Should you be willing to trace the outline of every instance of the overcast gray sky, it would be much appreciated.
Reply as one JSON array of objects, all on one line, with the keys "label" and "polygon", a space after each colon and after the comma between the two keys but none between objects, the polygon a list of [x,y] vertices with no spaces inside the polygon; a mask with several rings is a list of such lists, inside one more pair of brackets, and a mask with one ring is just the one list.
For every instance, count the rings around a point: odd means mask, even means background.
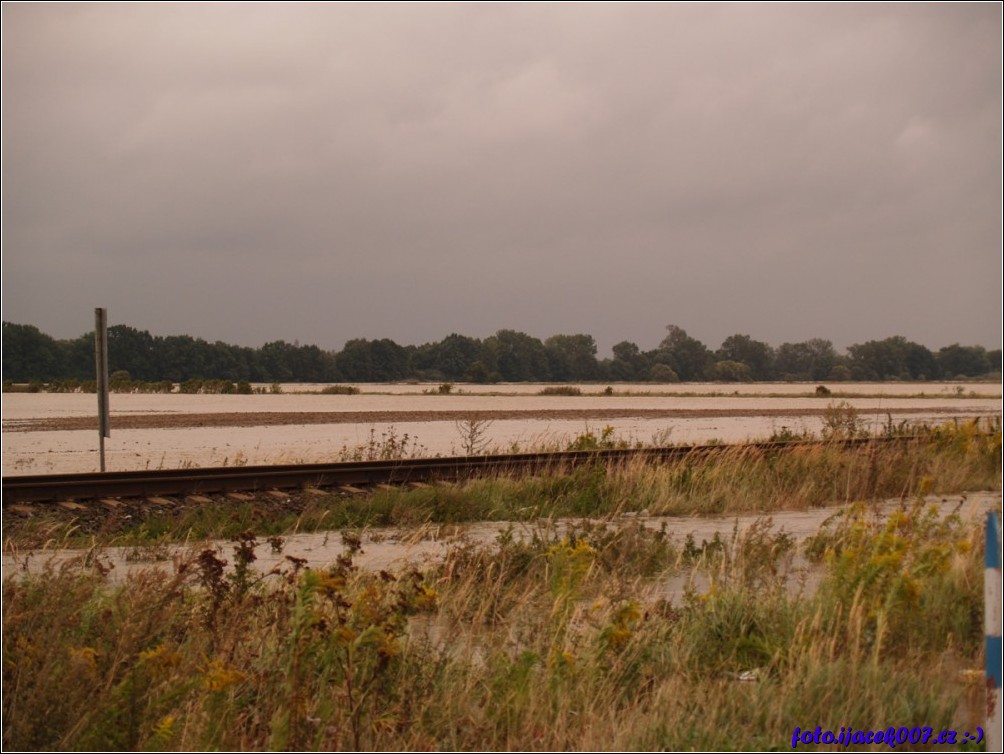
[{"label": "overcast gray sky", "polygon": [[820,336],[840,347],[897,334],[935,348],[956,342],[1001,347],[1002,20],[1000,3],[797,5],[612,5],[40,4],[3,3],[2,315],[5,320],[37,326],[56,337],[75,337],[92,328],[94,306],[108,307],[110,323],[254,346],[279,338],[339,350],[350,337],[391,338],[402,344],[436,341],[452,332],[481,337],[507,327],[539,336],[584,332],[596,337],[603,356],[620,339],[654,348],[672,322],[715,349],[729,334],[744,333],[776,345]]}]

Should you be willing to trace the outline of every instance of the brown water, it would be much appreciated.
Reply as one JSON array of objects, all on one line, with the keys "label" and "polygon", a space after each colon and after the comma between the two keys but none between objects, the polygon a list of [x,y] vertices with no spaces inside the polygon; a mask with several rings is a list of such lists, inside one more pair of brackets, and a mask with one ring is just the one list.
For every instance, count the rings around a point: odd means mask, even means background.
[{"label": "brown water", "polygon": [[[558,533],[576,523],[575,519],[552,522],[519,523],[483,522],[459,525],[431,525],[410,529],[376,529],[361,531],[362,551],[352,559],[358,567],[373,570],[394,570],[408,566],[422,567],[443,558],[449,548],[464,542],[488,544],[496,540],[500,533],[511,528],[514,538],[529,538],[535,532],[555,527]],[[99,561],[114,582],[123,580],[128,574],[151,568],[172,572],[203,550],[212,549],[223,559],[233,561],[233,544],[229,542],[208,542],[189,546],[111,547],[93,551],[52,549],[19,552],[8,544],[1,559],[4,578],[21,573],[39,573],[47,567],[90,569]],[[718,535],[728,542],[764,518],[762,514],[708,517],[649,516],[640,512],[609,519],[610,526],[640,524],[656,530],[664,526],[675,545],[682,546],[689,534],[697,545]],[[281,552],[274,552],[266,541],[260,542],[253,568],[263,574],[288,564],[286,556],[303,559],[311,569],[331,566],[345,550],[339,531],[285,536]],[[818,532],[824,521],[844,510],[847,506],[830,506],[801,511],[780,511],[770,515],[772,531],[787,533],[798,544]],[[1001,508],[1001,492],[982,492],[963,495],[928,497],[925,502],[937,504],[943,514],[956,512],[966,520],[979,520],[990,510]],[[707,587],[709,574],[689,571],[651,584],[652,596],[678,600],[688,586],[701,590]],[[797,554],[785,564],[790,589],[811,591],[818,582],[818,574]],[[876,516],[883,516],[902,507],[901,500],[890,500],[873,506]]]},{"label": "brown water", "polygon": [[[495,410],[536,411],[562,409],[590,410],[609,409],[780,411],[782,415],[693,417],[662,419],[627,417],[607,420],[524,418],[494,421],[487,430],[488,450],[512,451],[543,444],[565,444],[584,432],[600,433],[607,425],[623,440],[647,442],[699,443],[714,440],[729,442],[763,438],[784,430],[817,432],[823,425],[819,416],[795,416],[795,411],[820,410],[841,399],[792,395],[815,390],[812,384],[763,383],[746,385],[617,385],[617,391],[638,393],[604,397],[601,386],[583,386],[583,397],[537,396],[542,385],[461,386],[451,395],[427,395],[436,385],[363,385],[359,396],[292,393],[319,386],[287,385],[285,394],[241,396],[197,395],[111,395],[111,413],[115,415],[283,412],[359,412],[458,411],[471,413]],[[125,470],[332,461],[345,449],[393,437],[399,442],[407,437],[408,450],[423,455],[460,455],[464,438],[453,420],[419,422],[292,425],[244,427],[195,427],[164,429],[114,430],[105,445],[108,470]],[[3,394],[2,470],[4,475],[96,471],[99,466],[96,431],[13,431],[29,420],[95,416],[97,403],[94,394]],[[845,383],[829,387],[848,393],[881,396],[845,399],[862,413],[864,427],[877,430],[888,420],[882,411],[897,410],[894,420],[941,422],[953,417],[1000,416],[1000,385],[940,383]],[[495,390],[506,394],[473,394],[460,391]],[[644,395],[653,391],[674,391],[672,395]],[[686,395],[716,391],[719,395]]]}]

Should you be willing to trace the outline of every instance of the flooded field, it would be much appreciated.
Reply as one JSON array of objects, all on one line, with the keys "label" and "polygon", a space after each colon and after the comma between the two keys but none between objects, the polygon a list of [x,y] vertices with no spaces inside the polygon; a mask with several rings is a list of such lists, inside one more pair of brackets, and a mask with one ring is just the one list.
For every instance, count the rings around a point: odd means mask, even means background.
[{"label": "flooded field", "polygon": [[[417,527],[368,529],[359,533],[363,549],[352,558],[356,566],[370,570],[398,570],[407,566],[428,566],[440,560],[450,548],[463,544],[489,545],[507,530],[516,541],[529,539],[536,533],[561,535],[576,526],[578,520],[568,520],[513,523],[507,522],[478,522],[466,524],[428,524]],[[128,575],[152,568],[170,573],[208,547],[224,559],[230,558],[234,543],[209,541],[190,545],[166,545],[127,547],[106,547],[88,551],[77,549],[19,551],[8,542],[1,561],[4,574],[37,573],[46,568],[73,566],[89,569],[100,563],[114,582],[124,580]],[[835,505],[800,511],[780,511],[769,514],[747,514],[728,516],[650,516],[645,513],[620,515],[609,520],[613,527],[640,525],[648,529],[665,531],[671,543],[680,548],[689,536],[697,545],[718,538],[727,543],[760,522],[770,521],[769,531],[787,534],[796,546],[818,533],[822,524],[848,507]],[[261,541],[252,568],[261,575],[287,565],[287,557],[302,559],[310,568],[330,568],[345,550],[341,534],[335,530],[312,533],[298,533],[283,537],[281,550]],[[982,520],[989,511],[1000,508],[1002,496],[999,491],[946,496],[928,496],[923,503],[937,506],[943,515],[957,514],[964,520]],[[692,573],[685,578],[673,578],[656,585],[658,596],[679,600],[686,585],[701,587],[705,581],[699,574],[691,584]],[[814,583],[807,562],[797,554],[789,564],[792,586],[804,584],[803,576],[809,576],[809,587]],[[869,506],[877,521],[904,507],[902,500],[889,500]]]},{"label": "flooded field", "polygon": [[[660,384],[644,382],[640,383],[618,383],[610,386],[617,394],[700,395],[722,395],[757,396],[813,394],[819,382],[697,383]],[[865,382],[825,383],[834,395],[905,396],[922,395],[932,397],[945,397],[971,394],[984,397],[1001,396],[1001,384],[941,381],[937,382]],[[503,383],[494,385],[458,384],[453,386],[452,393],[478,395],[537,395],[548,383]],[[378,393],[398,395],[435,393],[441,383],[409,383],[377,384],[355,383],[362,393]],[[285,393],[320,391],[327,384],[287,383],[280,386]],[[603,384],[578,385],[584,395],[601,395],[608,386]],[[265,390],[269,385],[259,385]]]},{"label": "flooded field", "polygon": [[[78,740],[77,728],[94,723],[95,749],[185,749],[464,750],[605,749],[616,735],[606,732],[573,746],[584,708],[591,725],[609,708],[608,730],[623,731],[617,750],[729,749],[755,720],[777,720],[750,748],[775,748],[792,730],[791,715],[865,728],[877,719],[971,731],[985,708],[982,626],[984,514],[1000,508],[999,440],[962,425],[937,433],[945,442],[876,445],[865,454],[836,443],[775,454],[736,449],[670,464],[380,489],[361,495],[302,490],[208,500],[195,498],[8,507],[4,516],[5,631],[17,703],[42,721],[22,735],[27,751],[53,729],[51,709],[66,709],[58,741]],[[322,411],[326,423],[254,426],[263,417],[302,417],[295,410],[226,412],[198,401],[188,410],[156,413],[180,420],[170,427],[112,431],[167,438],[211,430],[236,442],[242,432],[326,432],[352,426]],[[668,420],[717,422],[812,420],[798,398],[744,397],[753,408],[693,408]],[[946,417],[996,406],[996,398],[935,401],[925,408],[902,398],[897,417],[917,412]],[[29,416],[5,430],[4,439],[91,435],[87,430],[46,430]],[[113,722],[134,697],[141,740],[126,748]],[[690,734],[711,709],[730,714],[707,724],[700,740]],[[247,422],[250,426],[183,428],[183,422]],[[668,741],[645,732],[666,730],[667,720],[686,736]],[[259,721],[221,742],[250,709]],[[305,714],[289,729],[285,715],[300,704]],[[273,731],[293,730],[297,738],[279,746]],[[498,709],[506,716],[503,728],[489,718]],[[413,405],[439,399],[411,395]],[[542,414],[525,411],[530,426]],[[904,704],[921,712],[903,717]],[[560,724],[568,731],[545,739]]]},{"label": "flooded field", "polygon": [[[928,422],[1001,415],[1000,384],[940,383],[844,383],[830,396],[816,397],[813,384],[766,383],[747,385],[618,385],[614,395],[604,395],[602,386],[583,386],[581,396],[540,396],[542,385],[457,386],[449,395],[434,394],[438,385],[359,385],[359,395],[321,395],[317,385],[285,385],[281,394],[242,395],[118,394],[111,395],[112,436],[106,442],[107,467],[112,470],[330,461],[352,448],[389,441],[404,444],[407,454],[450,455],[464,452],[464,421],[484,420],[483,450],[513,451],[544,445],[564,445],[583,433],[599,434],[609,426],[617,437],[631,441],[668,443],[733,442],[767,437],[777,432],[819,432],[826,407],[844,402],[854,407],[864,428],[876,431],[891,421]],[[12,394],[3,395],[2,467],[4,475],[97,471],[96,396],[87,394]]]}]

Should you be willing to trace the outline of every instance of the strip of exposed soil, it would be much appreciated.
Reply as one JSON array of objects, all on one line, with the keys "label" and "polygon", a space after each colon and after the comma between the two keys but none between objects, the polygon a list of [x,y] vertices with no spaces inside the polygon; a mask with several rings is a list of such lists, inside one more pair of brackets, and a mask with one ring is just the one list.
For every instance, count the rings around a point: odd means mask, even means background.
[{"label": "strip of exposed soil", "polygon": [[[110,416],[111,429],[168,429],[214,427],[240,427],[329,424],[388,424],[412,422],[445,422],[473,420],[600,420],[630,418],[647,419],[741,417],[811,417],[824,415],[825,409],[804,408],[800,409],[665,409],[614,408],[602,409],[485,410],[481,411],[448,410],[432,411],[286,412],[139,414]],[[56,417],[4,422],[3,432],[73,431],[97,429],[97,417]],[[918,408],[888,408],[880,410],[858,409],[858,415],[881,415],[918,414]],[[959,414],[953,408],[931,408],[922,410],[926,414]]]}]

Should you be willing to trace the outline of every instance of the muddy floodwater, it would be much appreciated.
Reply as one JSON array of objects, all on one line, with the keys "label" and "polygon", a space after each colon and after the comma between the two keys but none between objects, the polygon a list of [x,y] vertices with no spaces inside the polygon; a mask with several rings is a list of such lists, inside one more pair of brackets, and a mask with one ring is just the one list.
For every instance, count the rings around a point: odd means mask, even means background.
[{"label": "muddy floodwater", "polygon": [[[815,396],[815,383],[762,383],[743,385],[680,384],[672,385],[616,385],[614,395],[604,395],[604,386],[581,386],[582,396],[541,396],[542,385],[453,386],[451,394],[437,395],[439,384],[359,385],[358,395],[320,395],[321,385],[284,385],[281,394],[242,395],[114,394],[110,397],[112,434],[106,441],[107,468],[121,470],[332,461],[370,443],[397,443],[409,455],[462,455],[467,439],[463,427],[468,420],[483,421],[479,451],[519,451],[543,445],[564,445],[583,433],[601,434],[608,426],[617,437],[631,441],[667,443],[733,442],[765,438],[780,432],[819,432],[828,406],[843,402],[854,406],[863,429],[878,430],[889,422],[935,422],[1001,416],[1001,385],[981,383],[842,383],[829,385],[833,396]],[[2,469],[4,475],[97,471],[96,396],[92,394],[7,393],[3,395]]]},{"label": "muddy floodwater", "polygon": [[[441,559],[449,549],[462,543],[491,544],[506,530],[516,539],[531,537],[535,531],[558,534],[578,523],[572,519],[523,523],[485,522],[467,524],[431,525],[408,529],[370,529],[359,532],[363,550],[352,559],[358,567],[374,570],[396,570],[408,566],[424,567]],[[212,549],[223,559],[233,562],[232,542],[203,542],[191,545],[161,545],[141,547],[108,547],[97,550],[41,550],[19,551],[8,540],[1,564],[5,577],[42,571],[47,568],[93,568],[99,565],[113,582],[123,580],[128,574],[151,568],[171,573],[205,549]],[[681,548],[689,535],[697,545],[718,535],[727,543],[766,517],[765,513],[704,517],[650,516],[637,512],[603,520],[611,526],[640,525],[653,529],[664,529],[674,544]],[[787,533],[798,547],[784,567],[790,589],[811,591],[818,583],[819,572],[799,554],[803,542],[819,531],[824,522],[845,510],[847,506],[835,505],[800,511],[780,511],[769,515],[772,531]],[[267,541],[260,541],[252,567],[261,575],[290,565],[287,557],[300,558],[311,568],[330,567],[345,550],[339,531],[284,536],[281,549],[273,549]],[[923,502],[937,506],[941,515],[957,514],[964,520],[982,520],[990,510],[1000,510],[1003,495],[999,491],[928,497]],[[679,600],[687,587],[700,590],[707,586],[707,574],[692,571],[652,583],[653,596]],[[901,499],[871,504],[873,515],[880,519],[904,506]]]}]

